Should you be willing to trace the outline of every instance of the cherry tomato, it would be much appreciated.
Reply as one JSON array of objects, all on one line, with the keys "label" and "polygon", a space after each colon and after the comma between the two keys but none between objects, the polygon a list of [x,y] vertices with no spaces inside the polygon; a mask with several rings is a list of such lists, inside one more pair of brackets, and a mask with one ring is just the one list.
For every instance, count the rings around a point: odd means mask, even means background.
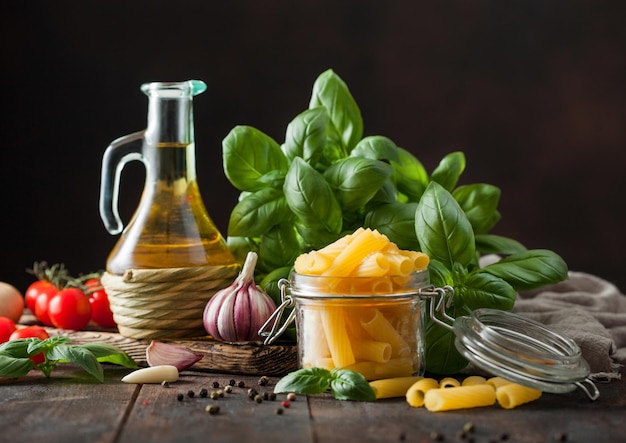
[{"label": "cherry tomato", "polygon": [[57,294],[56,288],[54,292],[48,292],[48,291],[40,293],[35,302],[35,309],[34,313],[38,320],[43,324],[47,326],[53,326],[52,320],[49,315],[49,303],[53,297]]},{"label": "cherry tomato", "polygon": [[27,308],[31,311],[31,313],[35,314],[36,299],[42,294],[45,293],[51,296],[58,292],[57,288],[50,281],[44,280],[37,280],[30,285],[27,289],[25,293],[25,299]]},{"label": "cherry tomato", "polygon": [[14,322],[10,318],[6,317],[0,317],[0,343],[3,343],[9,340],[12,333],[16,330],[16,326]]},{"label": "cherry tomato", "polygon": [[[34,325],[14,330],[9,339],[9,340],[13,340],[25,338],[32,338],[30,337],[38,338],[42,340],[50,337],[46,330],[42,326]],[[40,353],[29,357],[35,364],[39,364],[45,362],[45,357],[43,353]]]},{"label": "cherry tomato", "polygon": [[[51,321],[54,326],[61,329],[77,330],[82,330],[89,322],[91,318],[91,306],[88,298],[83,291],[77,288],[67,288],[60,291],[52,297],[48,305],[48,314]],[[40,298],[36,300],[39,302]]]},{"label": "cherry tomato", "polygon": [[113,328],[117,326],[111,311],[107,293],[97,279],[91,279],[86,282],[86,285],[89,290],[93,290],[89,296],[89,301],[91,305],[91,319],[97,324],[102,327],[109,328]]}]

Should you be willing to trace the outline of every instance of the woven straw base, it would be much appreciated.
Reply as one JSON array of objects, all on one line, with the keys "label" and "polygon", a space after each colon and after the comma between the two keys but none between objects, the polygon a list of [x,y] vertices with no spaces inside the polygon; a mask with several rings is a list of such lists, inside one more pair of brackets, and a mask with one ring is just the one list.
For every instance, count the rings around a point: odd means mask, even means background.
[{"label": "woven straw base", "polygon": [[206,332],[203,325],[203,313],[207,302],[218,291],[232,284],[239,271],[239,265],[224,266],[154,269],[128,269],[123,276],[106,273],[102,276],[101,281],[107,293],[113,314],[121,335],[130,338],[140,339],[189,338],[205,336]]}]

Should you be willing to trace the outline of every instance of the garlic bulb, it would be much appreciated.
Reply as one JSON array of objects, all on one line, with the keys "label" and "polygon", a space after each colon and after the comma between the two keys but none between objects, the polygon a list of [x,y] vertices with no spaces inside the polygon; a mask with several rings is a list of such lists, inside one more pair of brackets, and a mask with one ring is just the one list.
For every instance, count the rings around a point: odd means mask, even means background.
[{"label": "garlic bulb", "polygon": [[205,308],[203,318],[204,326],[207,332],[216,340],[230,342],[240,342],[261,340],[258,331],[276,309],[274,301],[261,289],[257,287],[254,281],[254,271],[258,257],[255,252],[249,252],[241,272],[230,286],[219,291],[210,299]]}]

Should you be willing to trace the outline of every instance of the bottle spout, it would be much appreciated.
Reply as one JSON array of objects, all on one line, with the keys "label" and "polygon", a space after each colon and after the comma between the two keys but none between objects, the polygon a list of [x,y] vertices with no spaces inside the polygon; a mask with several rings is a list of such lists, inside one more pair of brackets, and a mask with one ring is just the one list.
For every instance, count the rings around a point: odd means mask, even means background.
[{"label": "bottle spout", "polygon": [[198,95],[206,91],[207,87],[206,83],[200,80],[192,80],[194,79],[181,82],[152,82],[146,83],[141,86],[141,90],[148,96],[155,96],[167,98],[184,97],[188,97]]}]

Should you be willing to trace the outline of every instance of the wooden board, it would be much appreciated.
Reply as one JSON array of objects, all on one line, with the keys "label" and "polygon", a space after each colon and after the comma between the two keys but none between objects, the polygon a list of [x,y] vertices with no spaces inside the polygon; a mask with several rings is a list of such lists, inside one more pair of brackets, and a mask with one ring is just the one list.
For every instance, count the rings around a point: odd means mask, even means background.
[{"label": "wooden board", "polygon": [[[207,338],[195,340],[168,340],[167,343],[183,347],[204,355],[202,359],[195,363],[190,369],[198,371],[233,374],[281,376],[297,369],[297,345],[288,343],[280,344],[264,345],[260,343],[233,344],[220,342]],[[110,330],[102,330],[94,327],[84,331],[70,331],[51,328],[46,328],[51,336],[63,335],[72,339],[72,344],[77,344],[93,342],[105,342],[116,346],[124,350],[141,366],[147,366],[146,357],[146,347],[150,344],[150,340],[138,340],[124,337],[118,333]],[[36,320],[30,315],[26,314],[20,321],[24,325],[35,324]]]}]

